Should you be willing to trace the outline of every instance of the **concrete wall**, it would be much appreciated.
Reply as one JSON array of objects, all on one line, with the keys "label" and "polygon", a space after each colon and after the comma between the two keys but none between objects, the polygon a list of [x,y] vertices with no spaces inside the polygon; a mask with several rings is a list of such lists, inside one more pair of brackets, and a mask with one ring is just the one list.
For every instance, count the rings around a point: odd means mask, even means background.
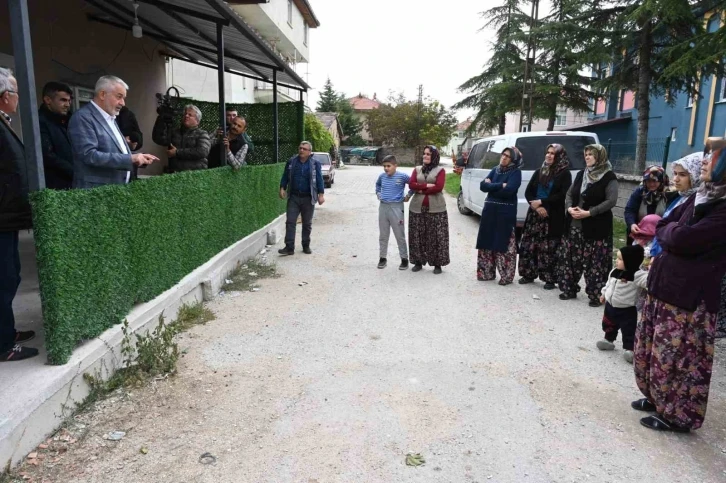
[{"label": "concrete wall", "polygon": [[[144,135],[144,150],[166,159],[165,150],[151,141],[151,132],[156,116],[156,106],[155,93],[164,91],[166,87],[164,60],[159,54],[157,41],[145,38],[136,40],[129,32],[86,20],[86,13],[91,12],[83,0],[28,0],[32,44],[34,56],[35,78],[37,92],[31,95],[21,92],[21,102],[39,103],[43,84],[52,80],[93,88],[97,79],[102,75],[108,74],[117,75],[130,85],[126,104],[136,115]],[[7,0],[0,1],[0,52],[12,56],[13,52],[7,13],[8,9]],[[150,167],[142,170],[139,174],[154,174],[161,173],[163,165],[156,163]],[[20,129],[19,123],[14,123],[16,128]]]},{"label": "concrete wall", "polygon": [[623,215],[625,207],[629,198],[635,189],[635,188],[639,186],[642,181],[642,177],[622,175],[617,175],[619,187],[618,200],[615,208],[613,208],[613,212],[616,218],[623,219]]},{"label": "concrete wall", "polygon": [[[219,95],[217,70],[210,68],[171,58],[166,68],[167,84],[178,87],[182,96],[210,102],[219,102]],[[225,73],[225,101],[231,103],[255,103],[255,81],[236,75]]]},{"label": "concrete wall", "polygon": [[302,14],[293,3],[292,8],[292,21],[288,24],[288,0],[272,0],[268,3],[248,5],[235,5],[231,7],[267,40],[286,56],[299,62],[309,62],[310,55],[309,50],[309,38],[306,46],[304,41],[305,29],[305,22]]}]

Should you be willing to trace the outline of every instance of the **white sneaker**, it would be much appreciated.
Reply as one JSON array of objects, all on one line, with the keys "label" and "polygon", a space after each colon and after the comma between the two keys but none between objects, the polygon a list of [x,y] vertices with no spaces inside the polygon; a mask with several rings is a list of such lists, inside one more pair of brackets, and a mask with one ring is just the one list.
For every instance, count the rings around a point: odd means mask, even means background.
[{"label": "white sneaker", "polygon": [[634,355],[633,351],[627,350],[623,352],[623,357],[627,362],[632,364],[633,362]]},{"label": "white sneaker", "polygon": [[615,349],[615,344],[611,342],[604,339],[597,342],[596,345],[598,349],[603,350],[611,351]]}]

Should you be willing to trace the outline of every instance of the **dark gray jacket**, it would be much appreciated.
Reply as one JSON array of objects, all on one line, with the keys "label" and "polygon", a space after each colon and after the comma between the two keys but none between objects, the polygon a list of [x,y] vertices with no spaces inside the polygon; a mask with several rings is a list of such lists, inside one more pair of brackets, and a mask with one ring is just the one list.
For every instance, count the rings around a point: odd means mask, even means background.
[{"label": "dark gray jacket", "polygon": [[31,211],[28,201],[28,186],[25,168],[25,157],[23,144],[2,115],[0,113],[0,232],[9,232],[32,228]]},{"label": "dark gray jacket", "polygon": [[199,127],[188,129],[184,127],[176,128],[171,128],[159,117],[158,117],[153,128],[152,134],[152,138],[155,143],[164,146],[174,145],[177,149],[177,153],[175,157],[169,159],[169,167],[172,172],[205,169],[208,167],[208,157],[211,146],[211,141],[208,133]]}]

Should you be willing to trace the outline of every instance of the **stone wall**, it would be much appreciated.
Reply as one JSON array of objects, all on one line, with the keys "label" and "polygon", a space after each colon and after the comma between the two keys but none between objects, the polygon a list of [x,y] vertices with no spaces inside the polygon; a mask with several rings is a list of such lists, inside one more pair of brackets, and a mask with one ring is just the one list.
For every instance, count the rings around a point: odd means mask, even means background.
[{"label": "stone wall", "polygon": [[618,202],[613,210],[613,212],[616,218],[623,219],[624,209],[630,196],[635,189],[642,181],[642,177],[617,174],[619,186]]}]

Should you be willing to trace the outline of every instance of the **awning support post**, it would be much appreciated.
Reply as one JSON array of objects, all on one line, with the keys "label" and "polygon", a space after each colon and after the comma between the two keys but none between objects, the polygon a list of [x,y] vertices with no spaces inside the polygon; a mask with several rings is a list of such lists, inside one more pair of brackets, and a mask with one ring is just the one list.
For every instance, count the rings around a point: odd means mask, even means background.
[{"label": "awning support post", "polygon": [[[223,24],[217,23],[216,27],[217,41],[218,76],[218,90],[220,126],[223,132],[223,136],[227,136],[225,93],[225,84],[224,80],[225,70],[224,43]],[[226,166],[226,149],[222,146],[220,146],[220,166]]]},{"label": "awning support post", "polygon": [[273,69],[273,121],[274,151],[274,155],[275,163],[279,162],[279,129],[278,96],[277,69]]},{"label": "awning support post", "polygon": [[45,181],[38,115],[35,101],[36,97],[36,90],[34,72],[34,64],[31,41],[27,0],[9,0],[9,16],[14,57],[15,61],[15,71],[14,75],[18,83],[18,89],[23,98],[19,104],[21,115],[23,138],[25,150],[25,170],[30,191],[38,191],[45,188]]}]

